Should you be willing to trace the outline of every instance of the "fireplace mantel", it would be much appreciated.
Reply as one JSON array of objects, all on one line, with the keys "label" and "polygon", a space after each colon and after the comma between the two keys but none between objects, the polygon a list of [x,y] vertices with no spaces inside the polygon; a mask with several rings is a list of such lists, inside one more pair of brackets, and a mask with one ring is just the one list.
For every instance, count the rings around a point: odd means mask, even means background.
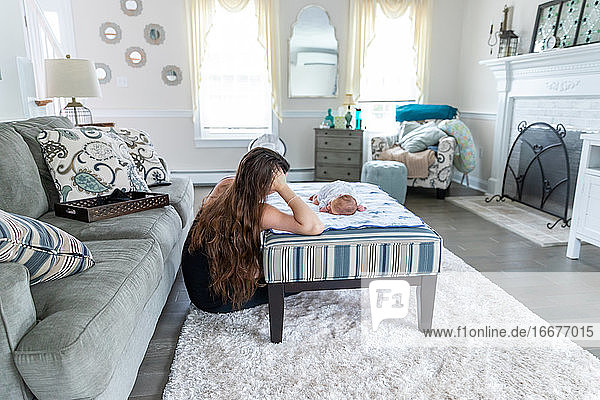
[{"label": "fireplace mantel", "polygon": [[540,53],[533,53],[503,58],[480,61],[482,65],[487,66],[493,73],[497,81],[498,100],[491,176],[488,182],[488,193],[501,193],[503,175],[510,144],[511,130],[513,123],[514,99],[519,98],[563,98],[567,97],[600,99],[600,43],[555,50]]}]

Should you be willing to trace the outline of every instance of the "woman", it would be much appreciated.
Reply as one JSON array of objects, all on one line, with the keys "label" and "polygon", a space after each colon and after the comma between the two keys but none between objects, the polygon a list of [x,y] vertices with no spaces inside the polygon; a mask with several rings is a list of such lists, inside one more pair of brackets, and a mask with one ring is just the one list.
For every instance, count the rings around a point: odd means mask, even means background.
[{"label": "woman", "polygon": [[[264,280],[262,267],[261,232],[267,229],[276,229],[304,235],[319,235],[323,230],[323,224],[307,204],[296,195],[286,182],[286,176],[290,165],[281,155],[267,148],[256,148],[247,153],[241,160],[235,177],[222,180],[204,200],[192,226],[183,249],[182,268],[185,283],[191,301],[200,309],[210,312],[227,312],[251,307],[268,302],[266,286],[258,282]],[[266,195],[278,192],[293,211],[293,215],[283,213],[274,207],[265,203]]]}]

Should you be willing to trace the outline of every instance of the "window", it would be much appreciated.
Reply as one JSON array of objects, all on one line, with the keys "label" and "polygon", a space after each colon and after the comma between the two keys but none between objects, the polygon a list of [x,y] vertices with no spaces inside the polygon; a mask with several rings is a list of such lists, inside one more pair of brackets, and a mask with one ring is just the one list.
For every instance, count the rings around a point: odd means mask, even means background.
[{"label": "window", "polygon": [[393,19],[386,17],[378,5],[377,7],[374,39],[366,50],[365,65],[361,77],[359,106],[361,107],[364,124],[369,131],[395,131],[395,106],[414,101],[419,96],[416,81],[416,54],[413,46],[414,31],[409,9],[403,16]]},{"label": "window", "polygon": [[265,52],[258,40],[258,24],[254,4],[251,0],[244,9],[238,12],[228,12],[216,2],[216,9],[212,27],[207,38],[207,47],[201,71],[201,78],[199,100],[201,139],[250,139],[272,131],[271,88],[269,81]]},{"label": "window", "polygon": [[[68,54],[74,55],[74,34],[70,0],[24,0],[27,25],[27,30],[29,53],[33,68],[37,98],[46,98],[46,87],[44,67],[44,59],[61,58]],[[53,104],[54,112],[58,114],[62,106],[66,101],[58,98]]]}]

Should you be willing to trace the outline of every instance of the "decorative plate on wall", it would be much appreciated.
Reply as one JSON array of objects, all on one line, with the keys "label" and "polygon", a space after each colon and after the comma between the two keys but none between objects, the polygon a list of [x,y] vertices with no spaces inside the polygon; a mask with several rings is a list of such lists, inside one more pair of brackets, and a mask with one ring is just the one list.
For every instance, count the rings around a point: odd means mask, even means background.
[{"label": "decorative plate on wall", "polygon": [[136,16],[141,14],[142,10],[142,1],[140,0],[121,0],[120,2],[122,11],[127,15],[130,16]]},{"label": "decorative plate on wall", "polygon": [[149,24],[145,26],[144,32],[144,36],[147,42],[154,45],[159,45],[163,43],[165,39],[165,30],[161,25],[157,24]]},{"label": "decorative plate on wall", "polygon": [[103,41],[107,43],[114,44],[120,42],[121,38],[121,29],[119,25],[115,23],[111,22],[106,22],[100,25],[99,31],[100,36]]},{"label": "decorative plate on wall", "polygon": [[112,76],[110,67],[106,64],[102,63],[95,63],[96,74],[99,82],[101,84],[106,84],[111,81]]},{"label": "decorative plate on wall", "polygon": [[162,69],[161,76],[164,83],[169,86],[176,86],[180,84],[182,80],[182,72],[180,68],[175,65],[167,65]]},{"label": "decorative plate on wall", "polygon": [[146,54],[144,50],[140,47],[135,46],[133,47],[129,47],[125,52],[125,58],[128,65],[132,67],[137,68],[144,66],[146,63]]},{"label": "decorative plate on wall", "polygon": [[600,0],[554,0],[539,5],[531,44],[530,52],[537,52],[551,49],[545,43],[554,43],[556,48],[563,48],[592,43],[600,42]]}]

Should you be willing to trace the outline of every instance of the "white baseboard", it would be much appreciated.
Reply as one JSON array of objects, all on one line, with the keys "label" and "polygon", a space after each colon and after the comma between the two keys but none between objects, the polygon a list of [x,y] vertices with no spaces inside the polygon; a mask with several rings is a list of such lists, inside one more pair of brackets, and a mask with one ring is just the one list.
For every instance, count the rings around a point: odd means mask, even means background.
[{"label": "white baseboard", "polygon": [[[195,186],[207,186],[214,185],[227,176],[231,176],[235,175],[236,170],[205,170],[201,171],[170,171],[174,176],[183,177],[188,177]],[[296,169],[291,169],[288,174],[288,181],[293,182],[314,181],[314,168],[298,168]]]},{"label": "white baseboard", "polygon": [[[469,175],[469,187],[483,192],[487,193],[488,184],[486,179],[482,179],[475,176]],[[460,183],[463,175],[461,172],[454,170],[453,181],[454,182]],[[466,185],[466,177],[462,184]]]}]

